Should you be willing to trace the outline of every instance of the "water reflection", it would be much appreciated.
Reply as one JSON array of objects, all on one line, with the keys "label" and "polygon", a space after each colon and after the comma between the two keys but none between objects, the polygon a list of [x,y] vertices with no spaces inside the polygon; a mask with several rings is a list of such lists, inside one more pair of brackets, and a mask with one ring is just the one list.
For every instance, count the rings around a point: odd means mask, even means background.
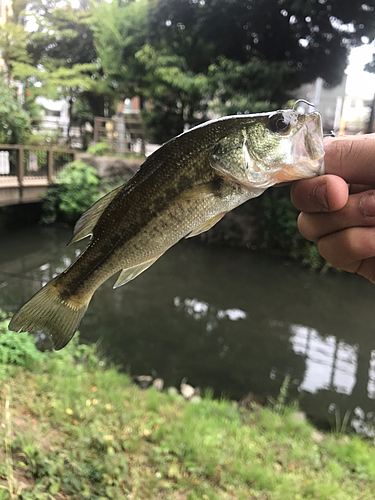
[{"label": "water reflection", "polygon": [[[94,296],[80,328],[82,340],[100,341],[101,348],[117,363],[135,374],[155,373],[165,379],[166,384],[178,385],[185,375],[193,385],[209,386],[219,393],[240,399],[250,391],[265,398],[277,396],[286,375],[291,377],[290,397],[299,399],[302,408],[318,422],[333,421],[339,410],[341,416],[351,412],[353,427],[368,433],[374,419],[375,379],[375,340],[372,314],[375,297],[375,287],[360,278],[343,274],[325,276],[315,275],[272,258],[231,249],[201,247],[191,242],[184,242],[171,250],[145,273],[125,286],[113,291],[112,286],[116,277],[102,285]],[[0,307],[13,312],[43,285],[70,265],[83,248],[84,243],[73,248],[64,246],[70,237],[70,230],[33,229],[12,234],[0,240]]]},{"label": "water reflection", "polygon": [[306,360],[306,369],[303,380],[299,386],[299,390],[314,393],[323,389],[349,395],[351,394],[356,381],[357,361],[357,346],[351,346],[333,336],[329,336],[322,338],[316,330],[302,325],[292,325],[288,326],[292,335],[290,339],[294,352],[299,355],[304,356]]},{"label": "water reflection", "polygon": [[237,308],[221,309],[217,309],[206,302],[200,300],[195,298],[191,299],[187,298],[182,300],[180,297],[175,297],[173,301],[176,309],[183,312],[196,320],[204,320],[206,332],[209,333],[219,325],[219,320],[228,319],[232,321],[237,321],[241,319],[247,319],[248,316],[246,312]]}]

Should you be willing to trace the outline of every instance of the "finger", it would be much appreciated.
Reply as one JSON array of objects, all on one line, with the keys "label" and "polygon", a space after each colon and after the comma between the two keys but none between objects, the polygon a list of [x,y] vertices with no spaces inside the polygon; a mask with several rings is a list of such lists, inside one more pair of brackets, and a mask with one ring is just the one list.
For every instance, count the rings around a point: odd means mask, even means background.
[{"label": "finger", "polygon": [[375,284],[375,257],[371,257],[373,258],[363,259],[357,271],[358,274],[366,278],[374,284]]},{"label": "finger", "polygon": [[324,236],[318,241],[318,249],[320,254],[335,267],[353,273],[359,271],[363,260],[375,257],[375,227],[370,227],[361,228],[355,227]]},{"label": "finger", "polygon": [[351,136],[342,136],[325,141],[325,155],[324,160],[326,173],[340,176],[349,183],[364,184],[375,184],[375,134],[367,134],[369,135]]},{"label": "finger", "polygon": [[350,195],[347,203],[344,208],[338,211],[329,213],[301,213],[298,219],[298,229],[303,236],[310,241],[316,242],[322,237],[328,234],[336,232],[352,227],[375,227],[375,191],[372,190],[361,193]]},{"label": "finger", "polygon": [[296,208],[304,212],[324,212],[340,210],[346,204],[348,197],[348,188],[347,184],[342,178],[331,175],[325,175],[320,177],[299,181],[292,184],[291,191],[291,199]]}]

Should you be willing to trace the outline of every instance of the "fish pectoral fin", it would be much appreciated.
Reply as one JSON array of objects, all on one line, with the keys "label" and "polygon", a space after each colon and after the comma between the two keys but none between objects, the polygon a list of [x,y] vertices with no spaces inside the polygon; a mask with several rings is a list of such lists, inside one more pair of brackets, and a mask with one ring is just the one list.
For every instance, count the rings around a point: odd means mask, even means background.
[{"label": "fish pectoral fin", "polygon": [[201,184],[191,189],[189,189],[181,193],[178,197],[179,200],[190,201],[215,196],[217,189],[212,181],[204,184]]},{"label": "fish pectoral fin", "polygon": [[163,253],[161,253],[156,257],[152,259],[132,267],[122,270],[118,278],[113,287],[114,289],[126,284],[127,283],[138,276],[140,274],[151,266]]},{"label": "fish pectoral fin", "polygon": [[124,186],[120,186],[109,193],[99,200],[81,216],[75,225],[72,239],[68,242],[67,246],[83,239],[92,234],[94,228],[103,212]]},{"label": "fish pectoral fin", "polygon": [[198,235],[210,229],[218,222],[222,219],[227,212],[223,212],[208,220],[200,226],[191,232],[186,236],[186,238],[190,238]]}]

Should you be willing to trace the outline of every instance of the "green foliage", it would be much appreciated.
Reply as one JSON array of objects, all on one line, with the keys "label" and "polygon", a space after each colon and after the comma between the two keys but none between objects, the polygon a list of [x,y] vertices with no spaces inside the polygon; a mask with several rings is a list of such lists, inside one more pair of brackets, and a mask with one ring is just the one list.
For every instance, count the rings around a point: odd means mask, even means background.
[{"label": "green foliage", "polygon": [[8,83],[10,83],[13,73],[13,64],[17,62],[26,64],[32,62],[27,51],[27,33],[23,25],[10,22],[7,22],[0,25],[0,45],[2,58],[4,59],[6,74]]},{"label": "green foliage", "polygon": [[32,146],[39,145],[49,147],[53,146],[58,144],[59,135],[59,131],[45,130],[39,131],[32,131],[27,140],[27,145],[34,145]]},{"label": "green foliage", "polygon": [[[50,500],[54,498],[89,499],[95,500],[128,498],[136,491],[139,500],[154,498],[173,500],[182,496],[191,499],[237,498],[243,500],[268,498],[276,500],[302,499],[341,500],[372,499],[375,486],[375,451],[372,443],[357,436],[318,432],[306,421],[296,421],[286,401],[289,376],[285,379],[275,407],[271,409],[254,406],[251,410],[240,407],[235,401],[215,400],[210,396],[194,403],[154,390],[143,391],[130,383],[129,377],[108,366],[95,354],[95,347],[80,344],[77,334],[65,349],[57,352],[39,353],[40,358],[28,366],[13,366],[7,381],[0,394],[1,403],[6,409],[0,431],[0,499],[14,498],[16,493],[19,500]],[[0,337],[6,335],[2,318]],[[18,344],[15,349],[22,351],[23,346]]]},{"label": "green foliage", "polygon": [[94,156],[104,156],[109,154],[110,153],[110,149],[109,145],[105,142],[100,142],[95,144],[94,144],[87,149],[88,153]]},{"label": "green foliage", "polygon": [[[23,82],[31,93],[25,103],[30,109],[37,94],[52,98],[65,97],[70,103],[70,123],[82,127],[95,116],[116,110],[116,102],[139,95],[145,121],[155,141],[161,142],[206,119],[209,105],[219,114],[266,110],[284,105],[296,88],[321,76],[332,86],[340,82],[346,63],[348,48],[359,43],[364,37],[373,35],[373,12],[361,0],[325,1],[308,1],[283,0],[282,4],[269,0],[259,2],[220,0],[202,2],[177,0],[98,2],[60,3],[56,1],[34,0],[26,4],[24,0],[14,0],[14,22],[5,24],[0,31],[0,44],[8,75]],[[26,17],[30,19],[27,32],[24,28]],[[152,107],[145,106],[146,101],[152,101]]]},{"label": "green foliage", "polygon": [[66,165],[64,169],[57,175],[57,182],[48,187],[44,198],[42,223],[52,223],[58,219],[62,219],[69,222],[73,222],[98,199],[100,195],[98,186],[99,182],[96,171],[94,168],[80,161],[75,161]]},{"label": "green foliage", "polygon": [[270,62],[266,64],[261,58],[253,57],[247,62],[243,63],[220,56],[215,63],[210,66],[208,75],[210,84],[214,98],[212,107],[217,112],[221,114],[252,113],[263,112],[277,108],[277,102],[272,102],[273,96],[276,96],[280,88],[287,79],[292,79],[295,71],[288,66],[287,62]]},{"label": "green foliage", "polygon": [[41,359],[41,353],[36,349],[34,338],[26,332],[15,333],[8,330],[8,320],[2,320],[0,323],[0,365],[4,365],[11,364],[30,368]]},{"label": "green foliage", "polygon": [[52,99],[66,98],[70,105],[69,113],[70,119],[69,127],[73,124],[81,127],[84,121],[93,122],[93,115],[104,115],[104,102],[111,110],[113,89],[110,80],[102,73],[94,45],[93,34],[91,27],[91,13],[87,2],[82,2],[74,7],[69,3],[63,5],[35,0],[27,4],[27,16],[31,21],[28,26],[32,26],[32,30],[28,29],[28,60],[17,58],[12,58],[12,76],[25,83],[30,95],[26,100],[26,104],[29,108],[37,96],[42,95]]},{"label": "green foliage", "polygon": [[11,144],[24,144],[30,132],[30,120],[26,112],[22,108],[16,96],[15,90],[8,86],[2,78],[0,78],[0,143]]},{"label": "green foliage", "polygon": [[275,399],[270,397],[268,402],[270,407],[274,412],[279,413],[284,413],[287,407],[287,400],[290,383],[291,378],[290,375],[287,375],[284,380],[280,389],[279,395],[278,396],[276,400]]},{"label": "green foliage", "polygon": [[109,80],[115,83],[116,92],[131,97],[138,95],[143,95],[144,80],[147,76],[146,71],[135,55],[147,41],[147,24],[148,4],[147,0],[141,0],[137,2],[127,1],[122,3],[116,2],[103,2],[96,5],[92,12],[92,27],[94,34],[96,50],[102,67]]},{"label": "green foliage", "polygon": [[[144,98],[153,99],[155,105],[152,110],[144,110],[143,115],[149,128],[155,139],[159,142],[164,142],[172,136],[183,132],[185,125],[192,126],[205,119],[208,107],[208,79],[204,74],[196,73],[189,68],[186,57],[172,54],[166,49],[157,50],[146,43],[136,54],[136,58],[144,67],[148,75],[145,79],[145,85],[143,92]],[[159,125],[169,121],[170,127],[165,129]]]},{"label": "green foliage", "polygon": [[255,216],[254,220],[257,236],[257,241],[260,247],[269,251],[276,251],[302,262],[311,268],[317,270],[321,269],[326,270],[329,266],[326,262],[320,255],[315,244],[307,241],[299,233],[297,224],[297,220],[299,212],[293,205],[290,199],[289,191],[289,187],[280,187],[267,190],[262,196],[252,201]]},{"label": "green foliage", "polygon": [[332,426],[332,430],[335,434],[340,435],[345,435],[346,433],[350,431],[350,426],[351,414],[350,410],[347,410],[343,416],[342,418],[341,416],[340,407],[335,406],[334,411],[334,420]]}]

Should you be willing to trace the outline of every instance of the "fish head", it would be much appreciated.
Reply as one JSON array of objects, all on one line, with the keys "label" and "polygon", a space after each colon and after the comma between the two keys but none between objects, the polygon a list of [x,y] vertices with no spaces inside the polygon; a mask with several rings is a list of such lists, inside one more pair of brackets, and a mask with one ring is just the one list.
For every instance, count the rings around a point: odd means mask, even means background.
[{"label": "fish head", "polygon": [[212,152],[211,165],[236,182],[250,189],[259,188],[263,190],[275,184],[285,182],[322,175],[324,171],[324,156],[322,127],[320,114],[316,112],[302,114],[292,109],[263,114],[238,116],[238,122],[234,120],[232,130],[216,144]]}]

